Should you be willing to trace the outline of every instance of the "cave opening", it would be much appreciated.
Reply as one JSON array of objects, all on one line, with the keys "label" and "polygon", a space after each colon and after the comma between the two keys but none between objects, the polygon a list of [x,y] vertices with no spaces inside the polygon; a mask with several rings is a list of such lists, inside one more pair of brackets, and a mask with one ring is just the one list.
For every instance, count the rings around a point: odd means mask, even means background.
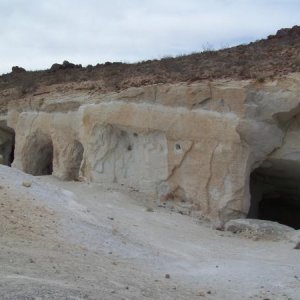
[{"label": "cave opening", "polygon": [[53,145],[52,140],[50,136],[40,131],[38,131],[28,137],[24,148],[23,157],[23,170],[27,173],[35,176],[46,175],[51,175],[53,171]]},{"label": "cave opening", "polygon": [[11,166],[14,160],[15,144],[15,135],[13,132],[12,137],[10,148],[10,151],[8,159],[8,166]]},{"label": "cave opening", "polygon": [[0,163],[4,165],[11,166],[12,163],[14,159],[15,138],[15,132],[13,128],[8,127],[6,121],[1,120],[3,121],[0,121]]},{"label": "cave opening", "polygon": [[251,173],[250,180],[250,190],[251,198],[250,209],[248,214],[248,218],[254,218],[264,220],[274,221],[300,230],[300,163],[296,161],[283,160],[279,159],[273,159],[265,162]]}]

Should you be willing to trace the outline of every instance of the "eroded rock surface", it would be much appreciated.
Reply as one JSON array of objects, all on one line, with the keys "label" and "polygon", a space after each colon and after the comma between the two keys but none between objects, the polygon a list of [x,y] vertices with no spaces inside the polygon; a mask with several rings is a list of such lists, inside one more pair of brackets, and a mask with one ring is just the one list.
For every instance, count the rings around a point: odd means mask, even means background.
[{"label": "eroded rock surface", "polygon": [[[66,180],[84,180],[98,182],[118,183],[153,195],[164,201],[184,202],[189,203],[192,210],[197,210],[218,224],[222,224],[231,219],[244,217],[250,214],[253,218],[258,216],[262,199],[283,199],[293,207],[299,205],[297,198],[300,194],[297,189],[299,176],[292,175],[298,172],[299,155],[300,93],[300,74],[294,73],[273,81],[262,83],[251,81],[217,80],[212,82],[186,83],[155,85],[128,89],[120,92],[104,93],[98,92],[88,86],[82,89],[82,83],[66,87],[59,86],[47,87],[20,101],[11,102],[8,107],[7,125],[15,130],[16,140],[13,166],[33,175],[51,174]],[[251,173],[258,168],[260,181],[250,181]],[[282,183],[279,189],[274,176]],[[295,227],[300,226],[295,215]]]}]

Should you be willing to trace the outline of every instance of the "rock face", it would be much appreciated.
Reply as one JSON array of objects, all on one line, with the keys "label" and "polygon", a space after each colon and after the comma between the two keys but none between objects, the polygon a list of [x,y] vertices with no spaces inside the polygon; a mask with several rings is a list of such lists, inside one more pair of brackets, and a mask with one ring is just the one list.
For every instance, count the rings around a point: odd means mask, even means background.
[{"label": "rock face", "polygon": [[[114,182],[152,194],[162,200],[182,201],[190,203],[193,208],[217,223],[222,224],[228,220],[247,216],[258,217],[262,211],[260,203],[268,199],[279,201],[279,206],[283,203],[288,203],[292,207],[299,205],[300,189],[298,192],[300,168],[300,74],[295,73],[272,82],[258,83],[249,80],[243,81],[221,80],[188,84],[155,85],[129,89],[116,93],[102,94],[90,89],[88,84],[80,84],[67,87],[59,86],[42,90],[22,101],[11,102],[8,108],[7,125],[15,130],[16,137],[15,152],[13,166],[33,175],[53,174],[65,180],[88,180],[98,182]],[[296,215],[294,227],[298,226]]]}]

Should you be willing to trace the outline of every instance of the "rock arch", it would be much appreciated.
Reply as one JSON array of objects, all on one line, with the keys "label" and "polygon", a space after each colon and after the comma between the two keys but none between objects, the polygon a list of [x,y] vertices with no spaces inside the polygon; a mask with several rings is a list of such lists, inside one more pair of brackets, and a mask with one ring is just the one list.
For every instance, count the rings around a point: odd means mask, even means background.
[{"label": "rock arch", "polygon": [[51,175],[53,170],[53,145],[52,140],[49,134],[46,134],[38,129],[36,132],[32,133],[27,137],[23,150],[22,157],[23,167],[23,171],[29,174],[37,176],[40,175]]},{"label": "rock arch", "polygon": [[279,222],[279,223],[293,227],[296,229],[300,229],[300,163],[295,161],[280,159],[272,159],[266,161],[258,168],[251,173],[250,180],[250,185],[251,203],[248,215],[249,218],[254,218]]}]

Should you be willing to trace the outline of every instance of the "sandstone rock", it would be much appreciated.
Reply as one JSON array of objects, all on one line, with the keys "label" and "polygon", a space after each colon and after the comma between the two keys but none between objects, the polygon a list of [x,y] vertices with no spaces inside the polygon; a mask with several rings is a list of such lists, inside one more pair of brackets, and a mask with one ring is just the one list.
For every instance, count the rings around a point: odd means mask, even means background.
[{"label": "sandstone rock", "polygon": [[[82,84],[50,88],[24,101],[12,102],[8,106],[7,124],[16,131],[15,155],[13,166],[34,175],[51,174],[65,180],[76,180],[83,178],[88,181],[116,183],[153,195],[158,198],[176,202],[184,201],[220,226],[229,220],[244,217],[251,213],[253,218],[257,217],[258,204],[266,197],[283,197],[285,203],[295,201],[299,195],[297,187],[300,183],[300,104],[300,74],[293,74],[272,82],[266,82],[258,86],[252,81],[219,80],[189,84],[185,83],[152,85],[124,90],[119,92],[101,93]],[[257,182],[253,180],[254,169],[261,180]],[[280,213],[280,209],[274,208],[273,213]],[[293,195],[290,191],[296,191]],[[291,218],[297,222],[297,218]]]}]

